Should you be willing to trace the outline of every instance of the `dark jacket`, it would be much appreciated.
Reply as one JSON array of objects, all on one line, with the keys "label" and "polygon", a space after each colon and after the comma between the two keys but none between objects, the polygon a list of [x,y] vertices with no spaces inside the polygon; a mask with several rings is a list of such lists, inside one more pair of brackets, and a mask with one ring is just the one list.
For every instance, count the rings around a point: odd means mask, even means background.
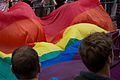
[{"label": "dark jacket", "polygon": [[109,78],[100,76],[94,73],[90,72],[81,72],[79,76],[75,77],[74,80],[112,80]]}]

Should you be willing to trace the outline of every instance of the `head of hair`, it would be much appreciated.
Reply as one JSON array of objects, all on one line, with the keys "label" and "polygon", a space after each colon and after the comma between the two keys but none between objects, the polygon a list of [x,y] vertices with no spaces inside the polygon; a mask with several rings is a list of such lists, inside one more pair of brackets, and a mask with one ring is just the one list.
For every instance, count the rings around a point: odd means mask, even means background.
[{"label": "head of hair", "polygon": [[36,51],[30,47],[26,46],[22,46],[24,47],[20,47],[14,50],[12,56],[11,62],[12,66],[12,71],[18,79],[31,79],[35,78],[38,73],[40,72],[39,59]]},{"label": "head of hair", "polygon": [[112,40],[110,35],[106,33],[102,32],[96,32],[92,34],[91,34],[82,40],[80,46],[79,45],[79,50],[78,52],[80,55],[83,62],[88,69],[89,70],[96,73],[100,71],[105,65],[108,59],[108,57],[112,55]]}]

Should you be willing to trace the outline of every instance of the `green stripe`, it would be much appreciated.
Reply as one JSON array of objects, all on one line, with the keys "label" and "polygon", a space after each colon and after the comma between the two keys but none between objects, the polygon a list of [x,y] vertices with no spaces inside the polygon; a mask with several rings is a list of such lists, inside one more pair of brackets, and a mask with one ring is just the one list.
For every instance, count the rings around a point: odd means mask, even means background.
[{"label": "green stripe", "polygon": [[[0,58],[0,80],[16,80],[14,75],[12,73],[10,67],[10,63],[6,62],[8,60]],[[10,61],[10,58],[6,58],[9,59]]]},{"label": "green stripe", "polygon": [[65,48],[65,49],[71,45],[77,42],[78,41],[80,40],[73,38],[71,38],[68,42]]},{"label": "green stripe", "polygon": [[[14,75],[12,73],[10,69],[11,59],[10,57],[5,57],[7,58],[0,58],[0,80],[16,80]],[[61,54],[62,50],[58,50],[60,51],[56,51],[45,54],[43,56],[39,56],[40,63],[41,62],[45,61],[51,59],[52,59],[56,57]],[[78,41],[79,41],[79,40],[72,38],[71,38],[66,46],[66,48]]]},{"label": "green stripe", "polygon": [[[60,51],[56,51],[45,54],[42,56],[38,58],[40,58],[40,62],[42,62],[47,60],[52,59],[56,57],[62,53],[64,51],[62,50],[58,50]],[[72,38],[68,41],[68,45],[67,43],[66,48],[80,40],[73,38]]]},{"label": "green stripe", "polygon": [[[39,56],[40,63],[41,62],[42,62],[56,57],[61,54],[62,50],[60,50],[56,51],[50,52],[41,56]],[[66,48],[78,41],[80,40],[73,38],[72,38],[68,41],[68,45],[67,43]],[[6,61],[6,63],[11,64],[11,58],[7,57],[3,59],[5,60],[3,61]]]},{"label": "green stripe", "polygon": [[45,54],[40,57],[39,56],[40,62],[41,62],[54,58],[61,54],[62,50],[58,50],[60,51],[56,51]]}]

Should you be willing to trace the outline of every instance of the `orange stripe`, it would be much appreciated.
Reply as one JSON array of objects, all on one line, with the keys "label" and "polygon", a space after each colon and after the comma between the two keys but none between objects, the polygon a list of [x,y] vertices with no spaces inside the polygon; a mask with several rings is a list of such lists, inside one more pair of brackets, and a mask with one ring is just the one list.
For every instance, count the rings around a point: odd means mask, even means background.
[{"label": "orange stripe", "polygon": [[38,42],[45,41],[45,36],[41,26],[39,25],[36,24],[38,23],[31,21],[33,20],[28,19],[24,19],[24,20],[17,21],[12,24],[8,25],[9,26],[5,28],[0,31],[0,50],[6,53],[11,53],[13,49],[20,46],[27,45],[34,46],[34,42]]},{"label": "orange stripe", "polygon": [[92,9],[86,11],[80,14],[74,18],[71,24],[72,25],[78,23],[88,23],[97,24],[95,25],[99,26],[104,29],[108,31],[114,31],[115,29],[113,26],[112,21],[108,14],[106,12],[101,5],[99,6],[98,6]]}]

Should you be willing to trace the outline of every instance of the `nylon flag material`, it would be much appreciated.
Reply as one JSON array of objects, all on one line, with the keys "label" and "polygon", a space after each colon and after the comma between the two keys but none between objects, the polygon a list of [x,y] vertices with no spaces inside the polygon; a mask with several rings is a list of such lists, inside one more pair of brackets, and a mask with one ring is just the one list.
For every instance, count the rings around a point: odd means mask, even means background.
[{"label": "nylon flag material", "polygon": [[79,46],[82,39],[88,35],[95,32],[103,32],[114,31],[114,30],[111,19],[110,18],[101,5],[98,1],[99,0],[80,0],[75,2],[63,5],[63,6],[55,10],[47,16],[42,18],[38,18],[34,13],[31,7],[26,4],[22,2],[17,3],[6,12],[0,12],[0,80],[14,80],[16,79],[14,75],[12,73],[10,69],[12,51],[16,48],[20,46],[26,45],[30,46],[37,51],[38,55],[39,55],[39,59],[42,65],[41,64],[42,69],[46,69],[48,67],[58,63],[74,60],[77,52],[78,46]]},{"label": "nylon flag material", "polygon": [[[43,70],[44,69],[45,69],[50,66],[54,64],[61,63],[59,62],[64,62],[73,60],[75,55],[76,55],[78,46],[80,44],[80,40],[84,38],[86,36],[92,33],[97,32],[107,32],[107,31],[93,24],[83,23],[80,24],[78,24],[71,26],[64,31],[63,36],[60,41],[55,44],[44,42],[36,42],[34,47],[33,47],[37,52],[39,56],[39,59],[42,65],[41,65]],[[1,60],[0,68],[1,66],[0,71],[0,79],[12,80],[16,79],[15,78],[10,69],[11,59],[11,53],[7,54],[6,54],[2,52],[0,52],[0,62]],[[65,45],[63,46],[62,46],[63,44]],[[63,43],[67,43],[65,44]]]},{"label": "nylon flag material", "polygon": [[[31,7],[26,4],[22,2],[17,3],[6,12],[0,12],[0,49],[2,52],[9,53],[11,52],[17,47],[25,45],[34,46],[34,42],[42,42],[46,41],[48,42],[57,43],[61,38],[65,29],[71,25],[73,25],[77,23],[92,23],[97,25],[108,31],[113,31],[114,29],[112,25],[112,22],[110,18],[101,5],[98,1],[99,0],[80,0],[75,2],[63,5],[63,6],[57,9],[47,16],[42,18],[38,18],[34,13]],[[9,41],[8,39],[9,37]]]},{"label": "nylon flag material", "polygon": [[[66,62],[64,62],[47,67],[49,68],[43,69],[43,70],[40,76],[39,75],[39,79],[46,80],[48,80],[52,78],[57,78],[59,80],[64,80],[68,79],[69,80],[73,80],[74,77],[80,73],[80,71],[87,70],[85,66],[82,62],[80,58],[80,56],[78,56],[78,59],[80,60],[73,59],[75,60],[70,60]],[[109,33],[107,34],[111,34],[113,42],[113,47],[114,57],[114,61],[112,66],[111,67],[111,75],[112,79],[117,80],[119,80],[120,72],[120,68],[119,70],[120,66],[120,57],[119,59],[120,55],[119,57],[120,51],[120,44],[119,42],[120,36],[119,32],[120,34],[120,30],[117,30],[117,31]],[[80,43],[78,43],[76,42],[75,44],[71,45],[72,46],[74,45],[74,48],[77,48],[78,47]],[[71,51],[70,48],[69,51]],[[70,52],[73,53],[75,52]]]},{"label": "nylon flag material", "polygon": [[58,41],[61,37],[61,35],[64,31],[64,29],[65,29],[71,25],[73,25],[79,23],[90,23],[95,24],[104,29],[108,31],[113,31],[114,29],[112,23],[112,22],[109,16],[103,8],[99,1],[100,0],[79,0],[77,1],[72,3],[68,3],[64,5],[57,9],[47,16],[42,18],[41,17],[42,23],[41,23],[44,27],[45,32],[47,41],[50,42],[54,42],[54,43]]},{"label": "nylon flag material", "polygon": [[34,12],[33,11],[27,4],[23,3],[18,3],[20,4],[17,4],[8,10],[8,12],[0,12],[0,50],[6,53],[12,52],[14,48],[25,45],[35,46],[34,45],[33,43],[39,41],[39,42],[42,41],[46,41],[44,31],[42,27],[39,22],[39,18],[35,16]]}]

